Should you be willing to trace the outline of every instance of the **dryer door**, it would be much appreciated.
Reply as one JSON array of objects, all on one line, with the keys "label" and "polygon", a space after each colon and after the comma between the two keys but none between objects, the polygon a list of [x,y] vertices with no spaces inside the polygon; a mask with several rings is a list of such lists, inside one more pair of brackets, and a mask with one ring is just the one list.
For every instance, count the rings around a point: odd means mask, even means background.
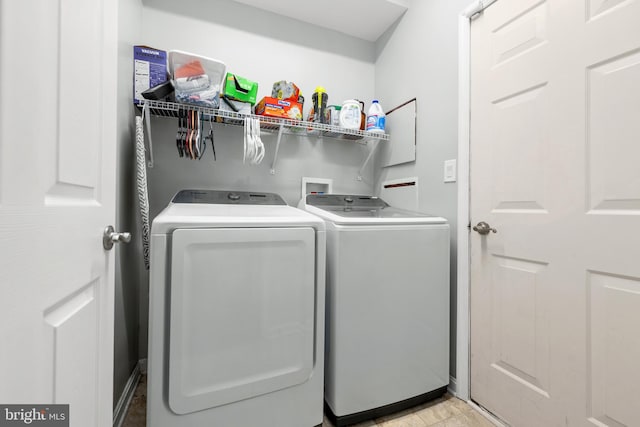
[{"label": "dryer door", "polygon": [[168,404],[176,414],[184,414],[218,406],[264,394],[302,383],[309,379],[313,370],[315,297],[315,230],[304,228],[257,228],[179,229],[173,232],[170,276],[169,367]]}]

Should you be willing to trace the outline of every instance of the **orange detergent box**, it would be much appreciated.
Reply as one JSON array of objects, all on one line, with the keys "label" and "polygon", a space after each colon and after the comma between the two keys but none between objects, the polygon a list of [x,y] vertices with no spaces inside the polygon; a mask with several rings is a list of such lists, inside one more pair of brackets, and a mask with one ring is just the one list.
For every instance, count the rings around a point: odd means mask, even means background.
[{"label": "orange detergent box", "polygon": [[255,114],[273,117],[300,120],[302,119],[302,105],[299,103],[292,100],[285,100],[272,97],[263,97],[255,107]]}]

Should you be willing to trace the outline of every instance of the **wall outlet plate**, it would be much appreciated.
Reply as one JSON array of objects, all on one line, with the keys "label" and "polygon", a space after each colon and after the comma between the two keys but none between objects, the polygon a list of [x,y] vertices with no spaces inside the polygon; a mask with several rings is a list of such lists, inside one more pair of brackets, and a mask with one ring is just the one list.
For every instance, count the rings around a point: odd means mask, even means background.
[{"label": "wall outlet plate", "polygon": [[457,172],[457,163],[456,159],[452,159],[450,160],[446,160],[444,163],[444,182],[447,183],[452,182],[456,182]]}]

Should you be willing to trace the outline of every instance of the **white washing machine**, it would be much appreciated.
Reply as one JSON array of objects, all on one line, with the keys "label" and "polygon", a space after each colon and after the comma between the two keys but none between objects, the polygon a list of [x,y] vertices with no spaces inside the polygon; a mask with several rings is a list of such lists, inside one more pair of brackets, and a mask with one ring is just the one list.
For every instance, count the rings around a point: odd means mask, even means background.
[{"label": "white washing machine", "polygon": [[348,425],[408,408],[440,396],[446,391],[449,381],[449,228],[446,219],[393,208],[377,197],[351,195],[307,195],[298,206],[324,219],[327,227],[327,322],[325,363],[325,399],[329,410],[328,414],[336,426]]},{"label": "white washing machine", "polygon": [[179,192],[168,206],[153,220],[151,238],[150,309],[148,371],[147,426],[152,427],[311,427],[323,422],[323,373],[325,274],[325,226],[321,219],[288,205],[278,195],[266,193],[185,190]]}]

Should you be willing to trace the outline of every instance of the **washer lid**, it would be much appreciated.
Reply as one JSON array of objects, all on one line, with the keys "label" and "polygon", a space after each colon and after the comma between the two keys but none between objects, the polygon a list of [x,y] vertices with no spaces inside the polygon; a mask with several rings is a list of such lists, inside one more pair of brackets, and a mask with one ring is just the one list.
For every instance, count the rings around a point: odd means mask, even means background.
[{"label": "washer lid", "polygon": [[447,223],[446,219],[422,213],[392,207],[378,197],[358,195],[307,195],[305,201],[305,209],[325,219],[338,224],[440,224]]}]

